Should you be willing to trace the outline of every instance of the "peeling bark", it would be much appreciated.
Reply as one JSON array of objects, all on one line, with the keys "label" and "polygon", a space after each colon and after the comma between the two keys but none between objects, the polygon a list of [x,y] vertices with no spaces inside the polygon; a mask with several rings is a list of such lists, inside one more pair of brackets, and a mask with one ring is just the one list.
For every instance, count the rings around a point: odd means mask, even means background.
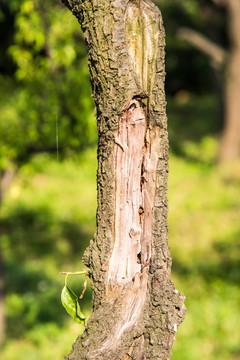
[{"label": "peeling bark", "polygon": [[168,141],[165,103],[164,80],[165,36],[161,16],[157,7],[149,1],[107,0],[63,0],[80,22],[88,48],[90,74],[96,110],[99,140],[98,149],[98,174],[97,181],[98,191],[97,232],[85,253],[83,261],[89,268],[93,293],[93,313],[84,332],[76,341],[71,352],[65,359],[107,359],[112,360],[169,359],[176,329],[182,321],[185,313],[184,295],[176,291],[171,280],[171,258],[168,244],[167,207]]}]

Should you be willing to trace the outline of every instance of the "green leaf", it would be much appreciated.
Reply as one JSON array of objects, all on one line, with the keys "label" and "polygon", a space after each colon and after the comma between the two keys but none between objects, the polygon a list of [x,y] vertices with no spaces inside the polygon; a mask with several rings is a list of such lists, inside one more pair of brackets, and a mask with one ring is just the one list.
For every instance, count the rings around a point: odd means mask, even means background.
[{"label": "green leaf", "polygon": [[78,300],[78,298],[76,294],[66,285],[63,288],[61,295],[61,298],[62,304],[66,310],[69,314],[74,320],[75,321],[80,324],[85,320],[85,316],[82,314]]}]

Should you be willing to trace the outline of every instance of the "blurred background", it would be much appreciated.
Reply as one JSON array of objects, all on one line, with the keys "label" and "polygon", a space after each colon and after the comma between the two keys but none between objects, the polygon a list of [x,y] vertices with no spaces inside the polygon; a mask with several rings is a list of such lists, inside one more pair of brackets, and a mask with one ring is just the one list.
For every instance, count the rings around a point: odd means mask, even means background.
[{"label": "blurred background", "polygon": [[[2,360],[59,360],[69,352],[72,344],[81,329],[66,313],[60,302],[60,293],[65,279],[59,271],[82,271],[81,256],[95,230],[96,194],[96,152],[97,136],[87,63],[86,49],[80,27],[77,21],[59,0],[0,0],[0,178],[0,352]],[[240,103],[240,81],[240,34],[237,30],[240,22],[239,0],[157,0],[163,15],[166,32],[166,85],[170,151],[169,202],[169,231],[173,265],[172,271],[176,287],[186,295],[187,315],[176,335],[172,359],[177,360],[240,360],[240,333],[238,328],[240,321],[240,242],[240,113],[237,109]],[[88,317],[91,311],[91,295],[89,287],[82,301],[82,310]],[[78,295],[82,292],[82,279],[71,277],[69,283]]]}]

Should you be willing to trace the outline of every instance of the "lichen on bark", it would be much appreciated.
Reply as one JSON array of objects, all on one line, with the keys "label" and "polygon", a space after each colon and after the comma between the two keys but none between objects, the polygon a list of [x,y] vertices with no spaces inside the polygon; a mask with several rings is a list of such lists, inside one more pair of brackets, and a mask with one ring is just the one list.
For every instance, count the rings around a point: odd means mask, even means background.
[{"label": "lichen on bark", "polygon": [[171,258],[168,244],[167,205],[168,143],[165,92],[164,88],[165,70],[164,66],[165,52],[165,35],[161,15],[157,7],[150,0],[62,0],[80,21],[88,49],[90,75],[95,103],[99,138],[98,147],[98,165],[97,184],[98,192],[97,231],[86,252],[83,260],[88,267],[92,282],[93,298],[93,312],[85,331],[76,341],[71,352],[65,359],[113,359],[117,360],[138,359],[169,359],[176,329],[182,321],[185,313],[184,295],[175,290],[171,277]]}]

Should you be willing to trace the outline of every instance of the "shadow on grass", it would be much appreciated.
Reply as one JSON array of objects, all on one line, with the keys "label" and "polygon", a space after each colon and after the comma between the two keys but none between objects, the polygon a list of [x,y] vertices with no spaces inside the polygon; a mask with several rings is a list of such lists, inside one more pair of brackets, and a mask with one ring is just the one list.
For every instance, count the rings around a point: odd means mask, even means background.
[{"label": "shadow on grass", "polygon": [[199,254],[193,261],[186,263],[181,263],[175,258],[173,265],[173,270],[176,274],[185,278],[189,277],[190,278],[198,277],[203,278],[206,283],[216,282],[216,280],[220,280],[229,284],[231,283],[237,285],[240,283],[240,264],[239,260],[240,248],[240,244],[239,240],[240,236],[240,231],[233,234],[231,241],[218,241],[214,243],[211,250],[206,254]]},{"label": "shadow on grass", "polygon": [[89,241],[92,234],[83,231],[81,224],[72,222],[68,220],[60,220],[54,217],[54,215],[47,206],[42,206],[37,208],[33,208],[24,206],[17,206],[5,217],[0,221],[1,229],[1,233],[7,240],[9,253],[13,256],[20,259],[29,259],[37,257],[53,257],[54,261],[65,262],[68,257],[76,256],[76,252],[80,258]]},{"label": "shadow on grass", "polygon": [[[6,284],[5,290],[6,294],[7,324],[7,336],[13,338],[24,337],[24,333],[41,324],[53,323],[62,328],[64,322],[69,318],[61,304],[60,297],[61,289],[64,284],[64,277],[58,274],[65,269],[66,264],[80,264],[83,252],[88,244],[91,234],[84,232],[80,224],[65,220],[61,220],[57,219],[48,207],[44,206],[36,208],[30,208],[22,206],[18,206],[13,209],[0,221],[2,242],[3,246],[4,265]],[[82,301],[82,308],[88,308],[91,301],[91,294],[88,289]],[[81,293],[82,289],[79,288],[77,294]]]},{"label": "shadow on grass", "polygon": [[222,130],[217,108],[216,99],[212,96],[210,97],[205,97],[191,98],[185,103],[179,103],[170,97],[168,100],[167,112],[168,116],[168,126],[170,149],[175,155],[186,158],[189,161],[196,161],[196,158],[186,154],[184,147],[186,141],[190,141],[196,144],[200,142],[203,137],[216,135]]}]

